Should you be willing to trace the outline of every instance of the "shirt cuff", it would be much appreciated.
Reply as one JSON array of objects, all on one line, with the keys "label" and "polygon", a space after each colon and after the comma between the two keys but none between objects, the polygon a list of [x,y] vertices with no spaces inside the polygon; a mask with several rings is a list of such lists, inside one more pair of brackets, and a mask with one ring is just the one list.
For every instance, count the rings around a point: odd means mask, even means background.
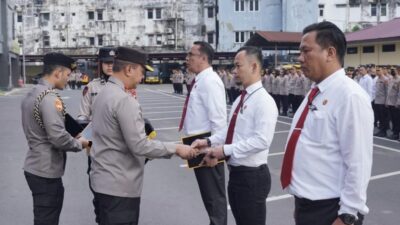
[{"label": "shirt cuff", "polygon": [[176,153],[176,144],[172,142],[164,142],[164,145],[166,149],[169,153],[174,154]]},{"label": "shirt cuff", "polygon": [[223,147],[223,151],[225,156],[231,156],[233,153],[233,146],[231,145],[224,145]]},{"label": "shirt cuff", "polygon": [[341,205],[339,211],[338,210],[338,215],[344,214],[346,214],[344,213],[353,215],[357,218],[355,219],[358,219],[358,215],[357,217],[358,211],[355,209],[350,207],[344,206],[346,205]]}]

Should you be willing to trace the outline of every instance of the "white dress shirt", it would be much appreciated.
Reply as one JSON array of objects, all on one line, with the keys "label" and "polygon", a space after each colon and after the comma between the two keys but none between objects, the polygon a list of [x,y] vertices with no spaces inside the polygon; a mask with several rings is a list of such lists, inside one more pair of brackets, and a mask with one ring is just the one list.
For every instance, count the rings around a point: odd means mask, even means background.
[{"label": "white dress shirt", "polygon": [[195,83],[190,93],[185,120],[183,126],[183,133],[186,135],[192,135],[211,131],[212,134],[219,130],[225,129],[227,122],[227,113],[225,89],[223,83],[218,75],[213,70],[211,66],[198,74],[195,79]]},{"label": "white dress shirt", "polygon": [[[227,156],[231,156],[227,164],[234,166],[240,166],[257,167],[263,164],[267,164],[267,160],[269,151],[273,138],[278,115],[278,110],[275,102],[263,87],[261,81],[259,81],[246,88],[247,93],[244,98],[244,102],[242,108],[242,112],[239,111],[237,118],[233,135],[232,144],[228,145],[224,145],[224,152]],[[227,128],[209,138],[213,145],[220,144],[224,144],[227,134]],[[240,95],[233,103],[228,122],[230,121],[236,108],[240,101]]]},{"label": "white dress shirt", "polygon": [[369,74],[365,74],[367,75],[362,76],[359,81],[359,85],[361,86],[364,91],[366,91],[370,98],[370,102],[372,102],[374,98],[373,88],[373,84],[374,82],[372,78]]},{"label": "white dress shirt", "polygon": [[[307,116],[297,144],[294,157],[291,183],[288,187],[289,193],[299,197],[314,200],[340,198],[340,207],[339,214],[348,213],[355,215],[359,212],[365,215],[369,210],[366,204],[366,191],[371,174],[373,143],[373,127],[374,117],[369,97],[356,82],[346,76],[344,70],[340,69],[318,84],[320,92],[313,101],[314,110],[310,110]],[[301,113],[306,105],[307,96],[294,116],[289,137],[298,121]]]}]

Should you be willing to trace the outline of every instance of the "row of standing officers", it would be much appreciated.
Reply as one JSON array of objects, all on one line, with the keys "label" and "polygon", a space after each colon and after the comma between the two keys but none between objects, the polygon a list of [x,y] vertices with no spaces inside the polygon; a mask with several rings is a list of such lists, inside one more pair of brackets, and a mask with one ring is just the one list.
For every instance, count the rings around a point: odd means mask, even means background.
[{"label": "row of standing officers", "polygon": [[[268,154],[273,138],[278,116],[277,104],[263,87],[261,78],[262,62],[261,50],[255,47],[244,47],[238,50],[234,62],[237,77],[243,87],[239,97],[233,103],[231,112],[227,116],[225,88],[222,81],[210,66],[214,52],[207,42],[195,42],[186,57],[188,69],[197,75],[191,84],[191,91],[186,99],[179,128],[185,136],[211,131],[210,138],[196,140],[191,146],[150,140],[145,136],[144,123],[139,103],[129,90],[136,88],[143,78],[145,71],[153,69],[147,64],[147,55],[135,49],[120,47],[116,49],[111,75],[101,91],[89,93],[94,99],[90,106],[91,113],[84,119],[91,119],[93,130],[92,143],[82,137],[73,137],[66,132],[64,123],[66,112],[62,100],[53,89],[63,89],[73,68],[71,59],[61,54],[50,54],[45,56],[45,68],[51,64],[51,68],[45,70],[43,79],[22,101],[22,123],[29,147],[24,168],[26,178],[33,195],[35,224],[57,224],[61,210],[64,190],[61,178],[65,169],[66,151],[78,151],[90,148],[90,187],[94,194],[94,204],[97,222],[102,225],[115,224],[138,224],[145,158],[168,158],[175,154],[184,159],[190,159],[201,153],[206,153],[202,163],[206,166],[194,170],[203,202],[212,225],[227,225],[227,200],[225,190],[224,164],[220,160],[225,160],[229,169],[228,200],[237,225],[261,225],[266,223],[266,199],[270,191],[271,178],[268,166]],[[371,105],[365,92],[346,76],[342,68],[346,42],[345,37],[338,27],[328,21],[307,26],[303,32],[299,59],[306,74],[315,83],[305,97],[293,119],[281,172],[281,183],[283,188],[295,196],[295,221],[297,225],[343,225],[362,224],[364,215],[368,213],[366,202],[366,191],[371,173],[373,116]],[[284,75],[279,75],[283,80],[290,80]],[[88,95],[90,86],[83,95]]]}]

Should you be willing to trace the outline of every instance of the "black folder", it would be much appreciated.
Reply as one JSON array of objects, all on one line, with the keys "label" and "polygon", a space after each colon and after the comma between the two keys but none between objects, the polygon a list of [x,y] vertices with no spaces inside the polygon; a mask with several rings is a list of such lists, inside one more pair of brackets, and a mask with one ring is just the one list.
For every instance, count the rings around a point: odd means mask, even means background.
[{"label": "black folder", "polygon": [[[204,139],[211,136],[211,132],[204,132],[206,133],[202,133],[194,135],[183,137],[181,138],[183,144],[190,145],[197,139]],[[202,161],[205,155],[206,154],[201,154],[196,157],[187,161],[187,163],[188,167],[193,169],[196,168],[203,167],[199,165]],[[219,163],[224,161],[222,160]]]},{"label": "black folder", "polygon": [[65,119],[65,129],[66,129],[68,133],[70,133],[72,137],[75,137],[84,129],[72,116],[67,113],[66,112]]}]

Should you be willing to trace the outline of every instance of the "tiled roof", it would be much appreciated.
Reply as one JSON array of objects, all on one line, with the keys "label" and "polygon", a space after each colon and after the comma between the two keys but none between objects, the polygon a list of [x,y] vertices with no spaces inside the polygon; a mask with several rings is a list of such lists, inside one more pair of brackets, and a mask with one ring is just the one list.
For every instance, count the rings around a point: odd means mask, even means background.
[{"label": "tiled roof", "polygon": [[384,22],[372,27],[362,30],[354,32],[348,33],[346,34],[346,38],[348,43],[357,42],[363,42],[380,40],[391,39],[400,39],[400,17],[387,22]]},{"label": "tiled roof", "polygon": [[282,32],[264,31],[257,31],[256,33],[263,37],[265,39],[269,42],[273,42],[292,43],[300,43],[302,35],[302,33],[300,32]]}]

